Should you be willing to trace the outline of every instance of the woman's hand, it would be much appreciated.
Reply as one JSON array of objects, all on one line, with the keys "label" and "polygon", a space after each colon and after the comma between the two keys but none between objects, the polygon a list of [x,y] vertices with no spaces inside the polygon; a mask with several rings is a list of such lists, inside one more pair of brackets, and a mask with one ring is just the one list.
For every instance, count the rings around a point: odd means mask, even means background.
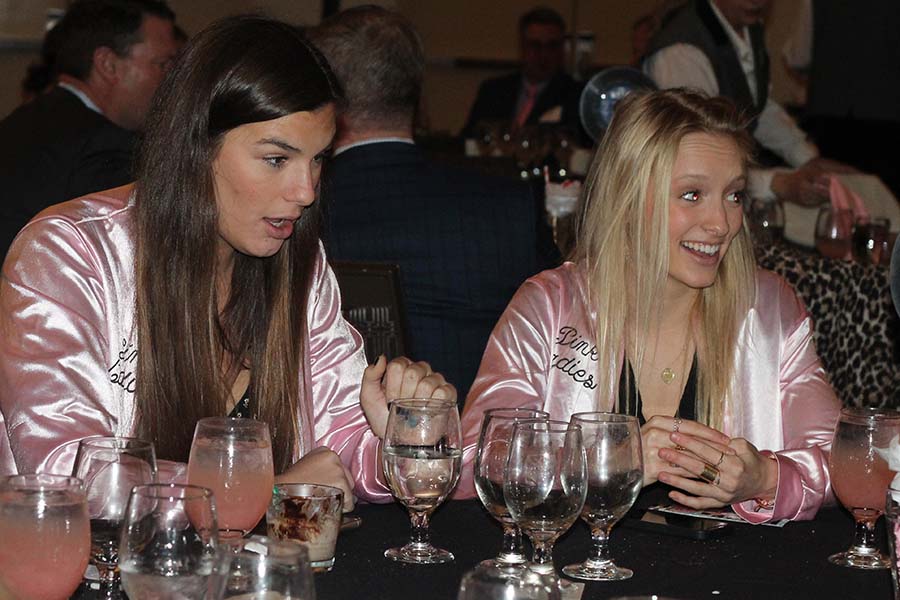
[{"label": "woman's hand", "polygon": [[644,487],[657,481],[661,472],[673,473],[686,477],[694,477],[694,473],[682,468],[674,461],[670,461],[663,453],[667,449],[675,452],[678,444],[671,439],[673,432],[680,432],[690,435],[693,439],[702,440],[708,446],[717,450],[716,457],[718,457],[719,451],[730,454],[735,452],[728,447],[731,440],[728,436],[712,428],[693,421],[656,415],[650,418],[642,428],[642,445],[644,464]]},{"label": "woman's hand", "polygon": [[353,494],[354,480],[352,475],[342,462],[337,454],[328,448],[321,445],[308,453],[286,470],[275,478],[275,483],[311,483],[336,487],[343,491],[343,511],[348,512],[354,509],[355,499]]},{"label": "woman's hand", "polygon": [[433,372],[429,364],[425,362],[414,362],[405,357],[398,357],[388,363],[382,354],[374,364],[367,367],[363,375],[360,396],[360,401],[370,427],[377,437],[383,438],[389,413],[388,401],[401,398],[433,398],[456,402],[457,395],[454,387],[445,381],[441,374]]},{"label": "woman's hand", "polygon": [[[734,438],[729,445],[730,452],[725,452],[696,437],[680,432],[670,434],[671,441],[686,450],[661,449],[659,453],[662,459],[678,466],[680,471],[659,472],[659,480],[687,492],[672,491],[669,495],[675,501],[696,509],[703,509],[725,506],[754,498],[774,499],[777,486],[778,474],[777,462],[758,451],[756,447],[743,438]],[[706,480],[701,476],[705,471],[708,479],[712,475],[712,481]]]}]

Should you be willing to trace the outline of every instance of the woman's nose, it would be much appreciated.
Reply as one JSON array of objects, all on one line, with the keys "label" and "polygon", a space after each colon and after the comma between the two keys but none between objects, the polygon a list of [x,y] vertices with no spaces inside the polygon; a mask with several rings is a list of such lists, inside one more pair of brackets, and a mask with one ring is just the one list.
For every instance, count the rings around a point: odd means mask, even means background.
[{"label": "woman's nose", "polygon": [[314,202],[316,195],[316,187],[314,179],[311,173],[306,172],[295,178],[286,193],[286,197],[289,201],[297,203],[305,207],[310,205]]},{"label": "woman's nose", "polygon": [[729,227],[725,206],[717,202],[710,204],[704,215],[704,219],[702,226],[705,231],[717,236],[724,236],[728,233]]}]

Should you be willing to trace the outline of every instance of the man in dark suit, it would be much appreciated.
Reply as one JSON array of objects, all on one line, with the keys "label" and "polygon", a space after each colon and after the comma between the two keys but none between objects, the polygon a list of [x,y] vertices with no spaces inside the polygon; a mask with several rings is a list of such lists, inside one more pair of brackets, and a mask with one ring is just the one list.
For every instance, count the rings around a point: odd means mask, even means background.
[{"label": "man in dark suit", "polygon": [[347,107],[339,117],[334,155],[321,185],[326,212],[326,247],[332,259],[399,263],[413,358],[427,361],[457,387],[462,399],[473,381],[490,331],[516,289],[528,277],[560,260],[545,227],[540,236],[528,186],[430,162],[412,140],[413,122],[422,87],[424,56],[421,41],[410,23],[402,15],[376,7],[360,7],[339,13],[311,32],[311,38],[327,58],[345,91]]},{"label": "man in dark suit", "polygon": [[14,111],[0,122],[0,244],[0,260],[20,228],[45,207],[88,193],[124,184],[132,179],[131,169],[134,131],[140,129],[154,93],[176,52],[173,28],[174,15],[164,3],[153,0],[81,0],[73,4],[53,31],[58,47],[54,69],[59,81],[55,87]]},{"label": "man in dark suit", "polygon": [[513,128],[545,122],[555,122],[570,128],[576,133],[580,132],[578,104],[582,87],[563,70],[565,55],[564,47],[565,23],[561,16],[551,8],[538,7],[521,16],[519,23],[519,34],[522,68],[520,72],[483,81],[462,132],[465,137],[473,136],[479,123],[486,121],[501,121],[509,123]]}]

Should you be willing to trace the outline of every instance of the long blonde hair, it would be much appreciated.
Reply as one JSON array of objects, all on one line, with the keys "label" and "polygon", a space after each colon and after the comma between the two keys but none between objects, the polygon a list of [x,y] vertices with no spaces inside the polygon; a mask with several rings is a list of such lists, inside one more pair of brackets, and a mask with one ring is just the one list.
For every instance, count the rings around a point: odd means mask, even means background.
[{"label": "long blonde hair", "polygon": [[[689,133],[706,133],[734,139],[748,166],[751,160],[753,143],[745,127],[746,121],[730,101],[678,89],[632,94],[618,104],[614,118],[599,147],[588,177],[574,258],[586,275],[588,304],[596,310],[594,329],[599,356],[598,391],[615,394],[627,347],[635,350],[631,360],[638,374],[643,363],[650,324],[661,318],[663,294],[669,269],[668,208],[672,171],[681,139]],[[750,237],[745,223],[735,237],[721,263],[714,284],[702,291],[694,316],[698,357],[697,420],[721,429],[728,402],[739,327],[753,303],[755,295],[755,264]]]}]

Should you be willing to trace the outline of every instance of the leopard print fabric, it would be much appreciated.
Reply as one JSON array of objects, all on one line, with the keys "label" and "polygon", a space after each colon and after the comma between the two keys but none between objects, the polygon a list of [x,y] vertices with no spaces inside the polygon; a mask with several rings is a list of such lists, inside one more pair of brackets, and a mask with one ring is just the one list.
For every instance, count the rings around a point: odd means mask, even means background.
[{"label": "leopard print fabric", "polygon": [[806,306],[813,320],[817,350],[837,394],[845,405],[900,408],[900,320],[891,300],[889,270],[882,266],[866,266],[848,261],[829,259],[813,251],[785,243],[757,245],[757,261],[760,266],[778,273],[790,284]]}]

